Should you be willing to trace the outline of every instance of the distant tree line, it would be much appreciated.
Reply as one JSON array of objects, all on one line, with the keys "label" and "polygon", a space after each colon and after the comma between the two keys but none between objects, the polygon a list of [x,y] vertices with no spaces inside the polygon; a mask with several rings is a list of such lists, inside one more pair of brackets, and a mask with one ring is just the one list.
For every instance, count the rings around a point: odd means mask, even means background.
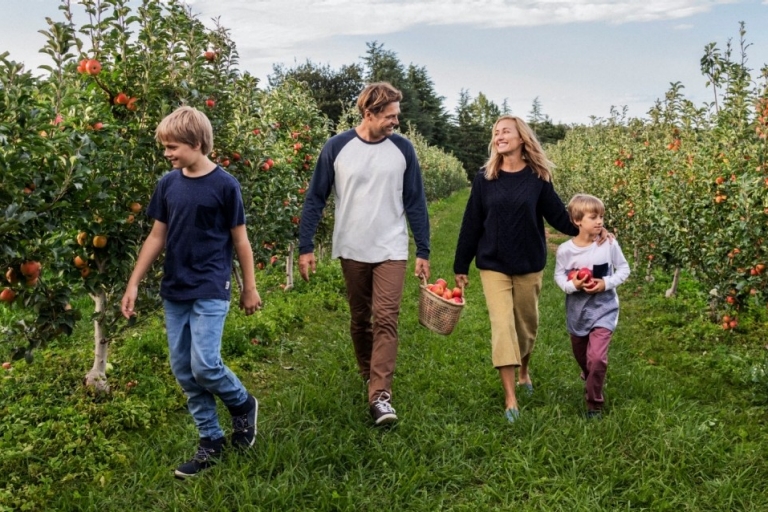
[{"label": "distant tree line", "polygon": [[[320,109],[332,122],[334,126],[342,120],[366,83],[378,81],[388,81],[403,92],[401,106],[401,127],[411,127],[424,137],[429,144],[454,154],[462,163],[470,179],[487,160],[489,137],[493,123],[500,115],[511,113],[506,100],[500,107],[480,91],[474,99],[466,89],[459,92],[459,103],[452,114],[446,110],[444,97],[437,94],[426,67],[413,64],[404,65],[394,51],[384,48],[384,44],[375,41],[367,43],[367,51],[360,62],[344,65],[337,69],[310,61],[291,67],[279,64],[273,66],[273,73],[268,77],[269,87],[277,87],[287,80],[294,80],[307,83]],[[553,122],[542,110],[542,106],[537,96],[533,101],[532,110],[526,118],[544,144],[553,143],[564,138],[569,126]]]}]

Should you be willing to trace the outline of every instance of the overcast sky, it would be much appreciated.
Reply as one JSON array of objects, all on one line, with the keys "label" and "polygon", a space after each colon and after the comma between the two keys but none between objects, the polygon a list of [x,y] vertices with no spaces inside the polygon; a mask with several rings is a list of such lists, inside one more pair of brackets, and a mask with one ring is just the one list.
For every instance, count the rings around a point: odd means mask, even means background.
[{"label": "overcast sky", "polygon": [[[231,30],[241,56],[240,66],[261,79],[264,86],[275,62],[291,66],[308,60],[335,68],[359,61],[366,51],[366,42],[377,41],[396,53],[402,63],[425,66],[448,110],[454,109],[461,89],[467,89],[473,97],[482,92],[499,104],[506,99],[513,112],[526,118],[537,96],[545,113],[557,122],[588,123],[591,116],[608,117],[611,106],[628,106],[629,116],[644,116],[655,100],[663,96],[671,82],[683,82],[687,97],[699,105],[712,99],[699,65],[705,44],[715,42],[723,49],[729,38],[738,43],[739,21],[746,21],[749,66],[754,70],[753,77],[768,63],[768,0],[647,0],[643,1],[589,0],[382,0],[353,2],[338,0],[189,0],[193,10],[206,25],[216,16]],[[61,19],[58,0],[0,0],[0,53],[7,50],[13,60],[24,61],[31,69],[45,62],[46,57],[37,52],[44,42],[37,30],[46,28],[45,16]]]}]

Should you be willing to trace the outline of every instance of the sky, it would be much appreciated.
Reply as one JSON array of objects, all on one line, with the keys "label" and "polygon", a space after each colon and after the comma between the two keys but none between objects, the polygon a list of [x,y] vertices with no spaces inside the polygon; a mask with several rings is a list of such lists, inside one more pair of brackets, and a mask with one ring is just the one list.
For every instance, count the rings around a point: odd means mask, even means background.
[{"label": "sky", "polygon": [[[340,0],[187,0],[193,11],[209,27],[215,17],[230,31],[240,54],[240,68],[258,77],[264,86],[276,62],[291,67],[308,61],[334,68],[360,62],[369,42],[383,43],[385,49],[395,52],[402,63],[425,67],[446,107],[452,113],[462,89],[475,97],[481,92],[500,106],[505,99],[513,114],[527,118],[537,97],[543,112],[556,122],[589,124],[593,118],[608,118],[612,107],[626,108],[630,117],[644,117],[657,99],[662,98],[672,82],[683,83],[685,96],[699,106],[714,99],[699,66],[707,43],[716,43],[722,50],[731,39],[738,56],[739,22],[746,22],[747,63],[756,79],[761,68],[768,65],[768,0],[370,0],[353,2]],[[0,53],[8,51],[12,60],[24,62],[30,70],[46,62],[46,56],[37,52],[44,42],[38,30],[46,28],[45,16],[60,21],[59,0],[0,0]]]}]

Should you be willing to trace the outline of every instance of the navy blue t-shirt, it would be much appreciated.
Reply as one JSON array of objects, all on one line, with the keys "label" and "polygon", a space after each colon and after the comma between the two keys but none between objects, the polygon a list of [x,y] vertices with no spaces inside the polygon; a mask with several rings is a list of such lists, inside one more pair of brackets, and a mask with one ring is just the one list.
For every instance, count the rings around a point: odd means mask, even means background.
[{"label": "navy blue t-shirt", "polygon": [[147,210],[147,215],[167,225],[164,270],[160,295],[165,299],[175,301],[202,299],[230,299],[233,250],[231,229],[246,223],[239,182],[219,166],[211,172],[199,178],[187,178],[180,169],[174,169],[159,180]]}]

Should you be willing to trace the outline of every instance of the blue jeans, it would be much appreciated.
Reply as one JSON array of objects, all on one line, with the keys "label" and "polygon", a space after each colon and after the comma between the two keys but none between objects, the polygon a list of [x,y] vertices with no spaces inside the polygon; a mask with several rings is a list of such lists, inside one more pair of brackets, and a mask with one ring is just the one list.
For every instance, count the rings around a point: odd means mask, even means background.
[{"label": "blue jeans", "polygon": [[173,374],[186,395],[188,409],[194,420],[201,437],[217,439],[225,435],[218,422],[215,397],[216,395],[229,407],[235,407],[243,404],[248,399],[248,393],[240,381],[222,361],[220,353],[223,328],[230,305],[228,301],[213,299],[200,299],[187,301],[174,301],[164,300],[165,318],[170,356],[170,363]]}]

